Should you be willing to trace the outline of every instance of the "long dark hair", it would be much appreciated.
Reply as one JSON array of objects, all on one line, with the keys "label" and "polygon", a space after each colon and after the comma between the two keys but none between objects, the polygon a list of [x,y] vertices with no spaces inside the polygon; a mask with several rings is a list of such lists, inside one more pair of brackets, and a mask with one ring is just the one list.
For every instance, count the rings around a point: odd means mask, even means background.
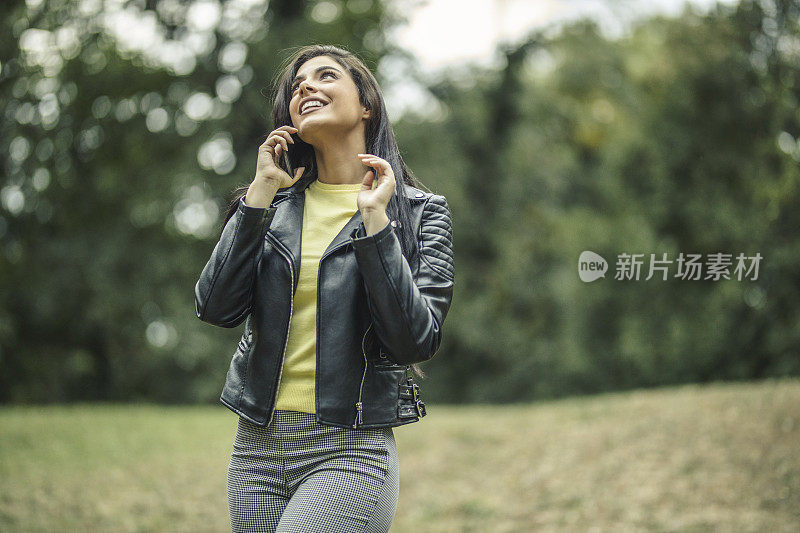
[{"label": "long dark hair", "polygon": [[[412,232],[413,225],[410,218],[410,203],[405,193],[403,183],[420,188],[429,189],[419,182],[403,160],[398,147],[379,85],[371,72],[359,58],[350,51],[336,46],[315,44],[298,48],[283,63],[274,84],[271,96],[273,102],[272,113],[273,129],[292,124],[289,108],[292,81],[302,65],[311,58],[323,55],[331,57],[349,72],[358,90],[360,103],[372,112],[366,123],[365,138],[366,142],[365,153],[373,154],[389,162],[395,175],[396,190],[387,207],[387,216],[398,223],[395,229],[403,254],[410,263],[418,252],[416,237]],[[305,180],[307,176],[317,179],[316,159],[313,146],[301,140],[297,134],[291,134],[295,142],[280,159],[279,166],[292,177],[296,168],[305,167],[304,174],[297,182]],[[246,196],[249,184],[235,188],[232,194],[233,198],[228,206],[223,227],[235,212],[242,197]],[[410,366],[420,378],[425,375],[416,363]],[[267,133],[262,140],[266,140]]]}]

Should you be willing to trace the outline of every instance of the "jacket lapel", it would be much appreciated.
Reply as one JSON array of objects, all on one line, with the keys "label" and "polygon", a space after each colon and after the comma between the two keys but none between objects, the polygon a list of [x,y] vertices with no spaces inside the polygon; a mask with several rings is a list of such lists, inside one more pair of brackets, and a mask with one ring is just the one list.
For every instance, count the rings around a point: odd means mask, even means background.
[{"label": "jacket lapel", "polygon": [[269,228],[268,232],[290,252],[296,279],[299,272],[300,265],[301,239],[305,195],[300,191],[299,193],[289,192],[287,199],[278,204],[275,214]]},{"label": "jacket lapel", "polygon": [[350,241],[351,234],[362,222],[362,217],[361,213],[358,209],[354,215],[353,215],[328,246],[323,254],[323,256],[330,251],[345,243]]},{"label": "jacket lapel", "polygon": [[[305,178],[286,190],[287,199],[278,204],[276,212],[270,226],[269,232],[289,250],[294,266],[295,273],[299,272],[301,252],[301,239],[305,198],[305,189],[314,179]],[[361,226],[363,222],[361,212],[357,210],[356,212],[334,238],[322,255],[349,241],[354,231]]]}]

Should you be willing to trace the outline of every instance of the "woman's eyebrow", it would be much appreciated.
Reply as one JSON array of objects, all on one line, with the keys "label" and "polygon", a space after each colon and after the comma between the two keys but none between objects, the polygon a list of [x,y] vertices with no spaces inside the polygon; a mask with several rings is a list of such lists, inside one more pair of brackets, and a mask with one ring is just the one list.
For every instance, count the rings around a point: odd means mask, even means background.
[{"label": "woman's eyebrow", "polygon": [[[341,74],[340,70],[332,66],[327,65],[323,65],[314,69],[314,73],[317,73],[323,70],[327,69],[331,69],[335,70]],[[294,84],[298,79],[302,79],[306,76],[298,75],[292,80],[291,84]]]}]

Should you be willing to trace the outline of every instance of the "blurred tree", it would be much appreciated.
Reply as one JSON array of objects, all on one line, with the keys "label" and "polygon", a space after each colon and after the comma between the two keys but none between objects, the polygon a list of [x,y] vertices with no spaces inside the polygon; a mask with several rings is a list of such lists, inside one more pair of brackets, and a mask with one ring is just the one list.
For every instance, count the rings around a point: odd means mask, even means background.
[{"label": "blurred tree", "polygon": [[[800,150],[797,112],[800,54],[797,3],[745,2],[736,7],[720,6],[703,16],[687,8],[679,19],[657,17],[639,23],[628,36],[613,42],[602,37],[593,21],[574,22],[552,39],[539,31],[520,45],[524,61],[509,50],[506,67],[498,72],[475,72],[475,85],[448,79],[431,88],[447,110],[447,119],[418,131],[418,145],[435,144],[440,151],[435,172],[439,174],[453,210],[458,274],[454,303],[441,352],[428,364],[430,397],[452,401],[509,401],[713,379],[747,379],[800,374],[797,258],[798,196]],[[762,254],[761,270],[757,281],[675,279],[678,253]],[[593,250],[610,261],[606,278],[587,285],[577,277],[577,260],[583,250]],[[613,280],[617,253],[645,253],[646,259],[639,281]],[[647,279],[651,253],[671,259],[670,280]]]},{"label": "blurred tree", "polygon": [[278,0],[266,1],[236,0],[218,2],[131,1],[100,12],[102,4],[44,0],[40,2],[4,2],[0,8],[4,35],[0,51],[0,94],[4,116],[0,130],[4,174],[0,220],[0,324],[0,400],[149,399],[165,401],[216,400],[239,332],[211,327],[194,317],[193,287],[219,232],[220,219],[233,188],[252,180],[258,147],[271,127],[269,92],[280,63],[291,48],[317,41],[343,45],[375,64],[389,49],[379,25],[392,19],[380,3],[364,0],[343,3]]},{"label": "blurred tree", "polygon": [[[447,197],[452,211],[456,257],[456,291],[439,354],[426,365],[425,399],[457,401],[513,401],[673,383],[800,374],[798,245],[800,18],[796,2],[766,0],[719,6],[703,16],[687,7],[680,17],[645,19],[619,40],[604,38],[593,21],[577,21],[557,33],[539,30],[518,45],[505,47],[503,68],[458,70],[425,85],[436,100],[428,110],[406,113],[395,126],[406,161],[427,186]],[[167,0],[130,2],[101,14],[88,3],[46,0],[0,4],[5,39],[0,41],[0,139],[4,179],[0,186],[0,401],[99,399],[149,399],[163,401],[216,401],[240,328],[225,330],[202,323],[194,316],[192,288],[213,247],[230,190],[251,180],[258,145],[271,128],[268,89],[288,48],[313,42],[331,42],[355,50],[382,76],[381,59],[408,57],[385,40],[384,30],[400,19],[390,4],[362,0],[315,2],[233,0],[195,4]],[[651,253],[674,261],[679,253],[763,255],[758,280],[679,280],[672,262],[669,280],[647,279]],[[582,250],[592,250],[610,261],[606,279],[583,284],[575,271]],[[623,252],[646,254],[640,280],[615,280],[616,257]]]}]

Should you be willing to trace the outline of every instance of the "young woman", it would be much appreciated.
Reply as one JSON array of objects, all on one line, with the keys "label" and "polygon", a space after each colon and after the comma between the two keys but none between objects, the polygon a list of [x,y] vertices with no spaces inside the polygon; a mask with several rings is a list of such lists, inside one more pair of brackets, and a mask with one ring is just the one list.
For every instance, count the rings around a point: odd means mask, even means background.
[{"label": "young woman", "polygon": [[314,45],[302,48],[288,61],[275,87],[272,117],[276,126],[259,149],[255,179],[237,190],[219,239],[195,287],[196,315],[203,321],[229,329],[245,322],[244,332],[231,361],[220,401],[240,416],[228,470],[228,499],[232,531],[386,532],[392,523],[399,494],[399,464],[392,427],[417,421],[426,413],[410,370],[435,355],[441,341],[443,324],[451,302],[454,278],[451,218],[445,197],[420,190],[400,156],[378,84],[362,61],[339,47]]}]

